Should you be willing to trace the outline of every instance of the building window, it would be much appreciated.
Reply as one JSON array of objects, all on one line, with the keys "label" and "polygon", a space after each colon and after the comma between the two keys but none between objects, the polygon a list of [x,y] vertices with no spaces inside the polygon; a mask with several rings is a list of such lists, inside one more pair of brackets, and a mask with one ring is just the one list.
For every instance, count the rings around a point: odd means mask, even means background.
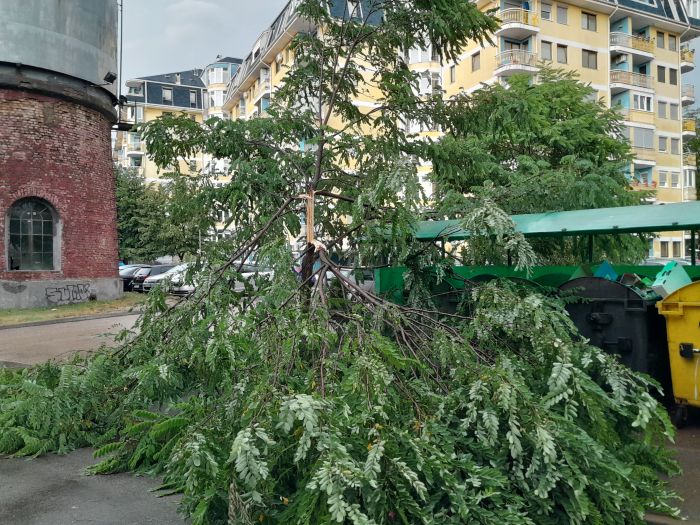
[{"label": "building window", "polygon": [[552,59],[552,46],[551,42],[543,41],[541,43],[541,59],[551,61]]},{"label": "building window", "polygon": [[678,83],[678,70],[673,68],[669,68],[669,83],[672,85],[677,85]]},{"label": "building window", "polygon": [[170,88],[163,88],[162,91],[162,100],[163,104],[172,104],[172,89]]},{"label": "building window", "polygon": [[686,170],[685,173],[685,187],[689,187],[691,188],[695,186],[695,174],[694,170]]},{"label": "building window", "polygon": [[633,107],[635,110],[646,111],[650,112],[653,111],[652,104],[652,97],[647,95],[633,94]]},{"label": "building window", "polygon": [[668,241],[660,241],[660,256],[663,258],[668,258],[669,256]]},{"label": "building window", "polygon": [[551,20],[552,5],[548,3],[543,2],[541,5],[541,18],[544,20]]},{"label": "building window", "polygon": [[668,138],[666,137],[659,137],[659,151],[662,152],[666,152],[667,150],[667,146]]},{"label": "building window", "polygon": [[669,106],[669,118],[673,120],[679,120],[679,106],[680,105],[671,103]]},{"label": "building window", "polygon": [[668,49],[671,51],[676,51],[677,49],[677,37],[669,34],[668,37]]},{"label": "building window", "polygon": [[672,251],[672,253],[674,258],[680,258],[681,254],[681,241],[673,241],[672,246],[673,253]]},{"label": "building window", "polygon": [[453,64],[450,68],[450,83],[455,83],[456,79],[456,66],[454,65]]},{"label": "building window", "polygon": [[657,81],[661,83],[665,83],[666,81],[666,68],[663,66],[657,66]]},{"label": "building window", "polygon": [[680,153],[679,147],[680,143],[680,140],[676,138],[672,138],[671,141],[671,153],[676,155]]},{"label": "building window", "polygon": [[587,50],[583,49],[582,52],[582,67],[592,69],[597,69],[597,52]]},{"label": "building window", "polygon": [[567,62],[567,46],[559,45],[558,43],[557,48],[557,62],[562,64],[566,64]]},{"label": "building window", "polygon": [[654,149],[654,133],[653,129],[641,128],[637,127],[634,129],[633,140],[633,146],[644,149]]},{"label": "building window", "polygon": [[597,26],[596,15],[584,12],[582,12],[582,28],[591,31],[597,31]]},{"label": "building window", "polygon": [[480,69],[480,52],[478,52],[471,56],[471,65],[472,71],[476,71]]},{"label": "building window", "polygon": [[192,108],[196,108],[197,106],[197,92],[193,90],[191,90],[190,93],[190,107]]},{"label": "building window", "polygon": [[54,210],[44,201],[34,198],[18,200],[10,209],[9,221],[8,268],[12,271],[23,271],[54,270],[54,243],[56,239],[56,223]]},{"label": "building window", "polygon": [[567,24],[568,18],[568,8],[565,6],[558,5],[557,8],[557,22],[561,24]]},{"label": "building window", "polygon": [[671,187],[674,188],[678,188],[679,184],[680,174],[676,172],[677,173],[671,173]]},{"label": "building window", "polygon": [[667,102],[663,102],[659,101],[658,103],[657,101],[658,112],[658,116],[661,118],[666,118],[667,114]]},{"label": "building window", "polygon": [[363,14],[362,13],[362,3],[358,0],[347,0],[347,12],[351,18],[362,18]]},{"label": "building window", "polygon": [[665,34],[662,32],[658,32],[656,33],[657,37],[656,39],[657,43],[657,47],[661,49],[665,48]]},{"label": "building window", "polygon": [[659,171],[659,186],[662,187],[667,187],[668,183],[668,173],[664,171]]}]

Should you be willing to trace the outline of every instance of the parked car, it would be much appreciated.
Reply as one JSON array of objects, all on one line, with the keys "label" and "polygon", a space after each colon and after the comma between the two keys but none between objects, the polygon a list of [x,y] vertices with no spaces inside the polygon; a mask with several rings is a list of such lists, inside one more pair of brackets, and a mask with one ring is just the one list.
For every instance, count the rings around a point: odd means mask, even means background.
[{"label": "parked car", "polygon": [[164,272],[156,274],[151,273],[148,277],[146,277],[143,283],[143,290],[148,293],[153,287],[167,280],[173,281],[176,276],[181,280],[189,265],[189,263],[174,266]]},{"label": "parked car", "polygon": [[144,286],[144,282],[147,277],[158,275],[163,273],[169,270],[176,265],[156,265],[151,267],[146,268],[142,268],[135,273],[133,280],[133,290],[139,292],[145,292]]},{"label": "parked car", "polygon": [[149,268],[150,265],[141,264],[137,265],[128,265],[122,266],[119,270],[119,276],[122,282],[124,292],[132,291],[133,287],[133,280],[135,275],[140,269],[145,268]]}]

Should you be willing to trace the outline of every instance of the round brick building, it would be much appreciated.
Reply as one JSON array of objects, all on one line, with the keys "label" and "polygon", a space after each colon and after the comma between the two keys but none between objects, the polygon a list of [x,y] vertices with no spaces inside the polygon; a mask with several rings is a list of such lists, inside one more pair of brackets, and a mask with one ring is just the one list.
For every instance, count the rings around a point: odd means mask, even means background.
[{"label": "round brick building", "polygon": [[111,154],[111,128],[115,119],[117,4],[110,0],[0,0],[4,20],[0,27],[0,308],[26,308],[115,298],[121,294],[117,270],[118,260],[114,171]]}]

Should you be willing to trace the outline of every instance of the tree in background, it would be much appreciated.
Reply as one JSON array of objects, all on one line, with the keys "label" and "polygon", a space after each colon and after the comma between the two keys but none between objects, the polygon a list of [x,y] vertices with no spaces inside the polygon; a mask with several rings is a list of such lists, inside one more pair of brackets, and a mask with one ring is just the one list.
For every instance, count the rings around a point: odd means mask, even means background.
[{"label": "tree in background", "polygon": [[[436,216],[461,217],[474,207],[474,195],[484,195],[508,213],[516,214],[622,206],[642,204],[647,193],[631,191],[627,177],[631,157],[628,142],[622,138],[622,126],[619,114],[595,99],[596,90],[579,82],[575,73],[541,67],[538,82],[532,83],[529,74],[510,77],[508,86],[495,84],[455,98],[445,109],[444,117],[439,122],[446,135],[435,142],[419,143],[417,153],[431,161],[433,166],[432,182],[435,186]],[[608,257],[620,262],[639,262],[648,252],[647,239],[635,236],[598,236],[595,245],[596,258]],[[587,240],[570,238],[531,241],[543,260],[560,264],[571,264],[585,260]],[[504,255],[473,242],[466,257],[468,262],[479,264],[487,260],[505,262]]]},{"label": "tree in background", "polygon": [[203,245],[210,242],[211,233],[216,233],[217,213],[223,205],[218,201],[217,189],[210,184],[207,176],[173,173],[165,174],[159,185],[148,185],[142,176],[132,170],[116,168],[116,187],[119,247],[120,258],[125,261],[149,262],[163,256],[176,256],[181,260],[200,253]]},{"label": "tree in background", "polygon": [[[162,168],[198,150],[229,161],[234,175],[216,199],[229,205],[235,227],[227,254],[216,246],[207,252],[208,265],[195,274],[196,294],[172,308],[156,289],[134,337],[119,348],[15,373],[0,371],[0,452],[30,455],[94,444],[103,460],[92,472],[136,471],[163,474],[165,489],[183,493],[182,508],[195,524],[304,524],[479,523],[483,524],[642,523],[645,510],[672,512],[659,473],[675,469],[661,445],[672,432],[668,418],[650,394],[654,385],[578,337],[560,302],[502,281],[472,286],[457,292],[457,312],[444,312],[430,300],[417,305],[412,299],[419,279],[406,279],[408,305],[393,304],[358,285],[336,262],[353,250],[361,263],[380,255],[399,265],[413,261],[414,275],[430,274],[442,259],[434,244],[416,244],[412,226],[426,211],[417,176],[417,144],[403,124],[409,120],[450,122],[450,106],[437,97],[418,96],[419,78],[401,58],[409,48],[430,46],[444,60],[454,60],[469,41],[481,41],[497,28],[496,20],[465,0],[367,0],[360,2],[300,1],[299,14],[319,30],[299,34],[293,42],[294,63],[268,111],[272,118],[230,122],[210,121],[202,128],[186,118],[168,116],[147,125],[142,134],[151,156]],[[533,252],[495,201],[474,193],[464,225],[485,224],[484,235],[499,232],[494,243],[511,252],[516,265],[532,264]],[[287,235],[304,231],[308,240],[301,281],[295,276]],[[241,275],[251,253],[274,270],[274,277]],[[369,89],[380,94],[378,107],[355,103]]]},{"label": "tree in background", "polygon": [[118,167],[115,169],[116,185],[117,223],[120,260],[127,262],[149,262],[166,253],[161,250],[162,246],[151,238],[152,233],[162,224],[165,213],[165,201],[156,189],[147,185],[143,177],[133,170]]}]

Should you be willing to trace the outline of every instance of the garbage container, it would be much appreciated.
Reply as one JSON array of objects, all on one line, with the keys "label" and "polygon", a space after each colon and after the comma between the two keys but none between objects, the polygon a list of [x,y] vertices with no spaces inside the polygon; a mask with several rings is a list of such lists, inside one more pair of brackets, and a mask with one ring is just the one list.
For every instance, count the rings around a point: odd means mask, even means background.
[{"label": "garbage container", "polygon": [[645,373],[656,379],[661,384],[666,394],[670,389],[670,373],[665,336],[664,319],[655,309],[655,300],[645,298],[633,288],[607,279],[596,277],[581,277],[564,283],[559,289],[571,291],[584,300],[568,304],[566,308],[573,322],[583,336],[589,339],[592,344],[611,354],[619,355],[621,362],[633,370]]},{"label": "garbage container", "polygon": [[668,346],[674,398],[681,408],[689,406],[700,407],[700,282],[694,282],[674,291],[664,299],[658,303],[657,308],[666,320]]}]

